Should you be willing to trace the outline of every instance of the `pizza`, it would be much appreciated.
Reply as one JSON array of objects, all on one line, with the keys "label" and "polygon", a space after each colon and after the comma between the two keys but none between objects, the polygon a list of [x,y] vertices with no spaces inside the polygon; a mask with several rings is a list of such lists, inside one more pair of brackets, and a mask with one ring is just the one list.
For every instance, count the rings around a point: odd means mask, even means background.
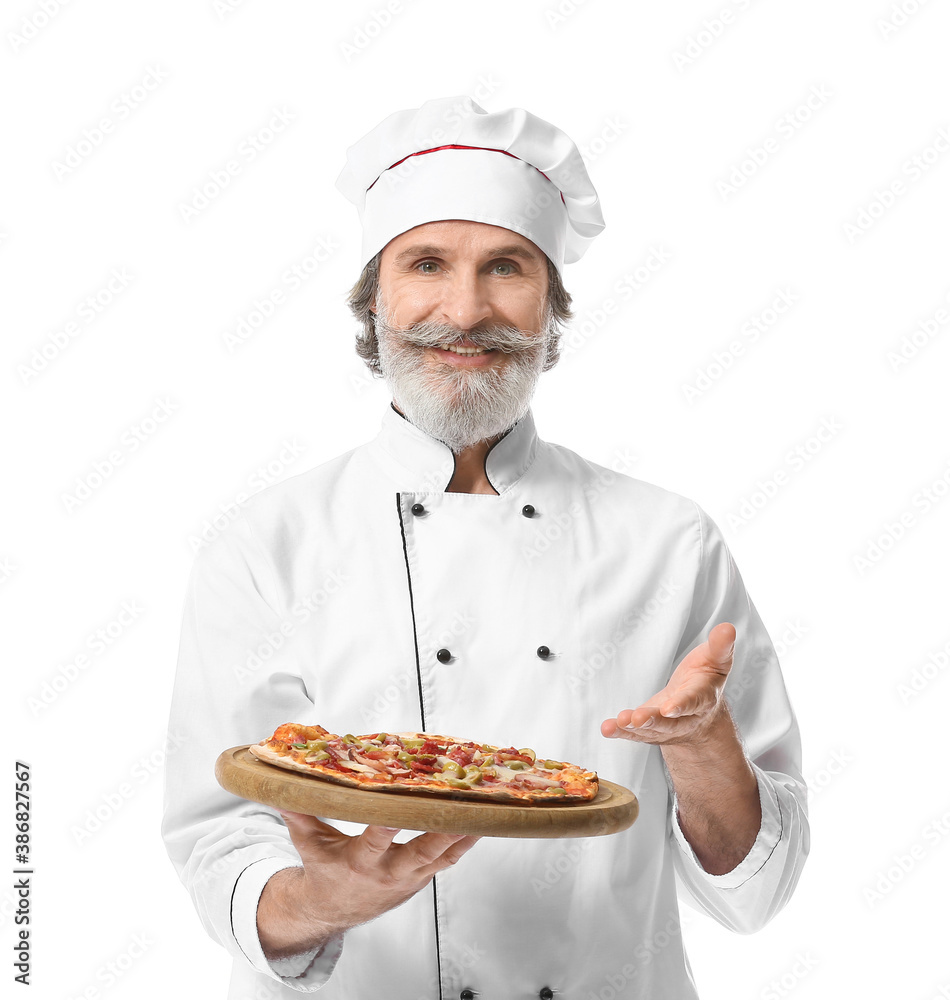
[{"label": "pizza", "polygon": [[332,734],[321,726],[281,724],[271,737],[248,747],[250,753],[260,760],[322,780],[371,791],[407,793],[451,798],[525,804],[566,804],[592,801],[598,791],[597,773],[567,762],[539,758],[530,748],[500,747],[436,734],[407,732],[393,734],[382,732],[361,736]]}]

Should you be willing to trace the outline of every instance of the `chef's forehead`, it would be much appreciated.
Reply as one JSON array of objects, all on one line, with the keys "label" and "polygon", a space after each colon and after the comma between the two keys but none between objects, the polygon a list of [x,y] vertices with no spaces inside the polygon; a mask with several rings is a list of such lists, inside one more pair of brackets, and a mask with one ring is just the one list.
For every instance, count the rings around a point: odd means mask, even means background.
[{"label": "chef's forehead", "polygon": [[397,235],[382,248],[382,260],[391,265],[398,265],[413,259],[426,256],[453,258],[460,255],[477,259],[491,259],[499,257],[510,257],[533,263],[546,263],[548,255],[531,240],[514,230],[470,220],[452,219],[425,223]]}]

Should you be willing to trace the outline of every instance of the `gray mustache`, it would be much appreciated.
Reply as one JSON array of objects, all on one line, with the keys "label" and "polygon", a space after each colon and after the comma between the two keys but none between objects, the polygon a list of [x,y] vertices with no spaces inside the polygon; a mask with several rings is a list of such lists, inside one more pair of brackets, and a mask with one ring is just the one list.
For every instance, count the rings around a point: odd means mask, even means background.
[{"label": "gray mustache", "polygon": [[464,340],[484,349],[496,349],[504,353],[514,353],[538,348],[540,335],[520,330],[510,326],[500,325],[463,331],[449,325],[424,321],[401,330],[387,327],[387,332],[396,335],[405,344],[421,348],[438,346],[444,344],[461,344]]}]

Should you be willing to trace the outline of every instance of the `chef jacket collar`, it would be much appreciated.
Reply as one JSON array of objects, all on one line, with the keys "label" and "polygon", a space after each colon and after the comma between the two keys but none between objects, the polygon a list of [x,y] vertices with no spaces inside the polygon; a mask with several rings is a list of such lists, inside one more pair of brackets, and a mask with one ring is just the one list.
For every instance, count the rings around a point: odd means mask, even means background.
[{"label": "chef jacket collar", "polygon": [[[393,472],[400,484],[400,489],[413,492],[446,491],[455,470],[455,458],[450,448],[443,442],[431,436],[413,424],[390,403],[385,410],[376,444],[394,465]],[[488,451],[485,462],[486,475],[492,486],[501,494],[522,478],[536,457],[538,441],[533,415],[530,409]]]}]

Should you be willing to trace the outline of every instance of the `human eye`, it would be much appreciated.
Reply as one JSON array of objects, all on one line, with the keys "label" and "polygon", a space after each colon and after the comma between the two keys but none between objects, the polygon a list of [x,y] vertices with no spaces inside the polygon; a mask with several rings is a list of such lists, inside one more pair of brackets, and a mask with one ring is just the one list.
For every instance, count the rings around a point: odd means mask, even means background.
[{"label": "human eye", "polygon": [[421,273],[428,274],[436,273],[436,269],[438,268],[438,264],[433,260],[427,260],[419,262],[416,266],[416,269],[419,270],[432,267],[432,270],[422,270]]},{"label": "human eye", "polygon": [[516,273],[517,269],[513,262],[509,261],[499,261],[494,266],[493,270],[499,268],[505,268],[509,270],[502,272],[501,276],[508,276]]}]

